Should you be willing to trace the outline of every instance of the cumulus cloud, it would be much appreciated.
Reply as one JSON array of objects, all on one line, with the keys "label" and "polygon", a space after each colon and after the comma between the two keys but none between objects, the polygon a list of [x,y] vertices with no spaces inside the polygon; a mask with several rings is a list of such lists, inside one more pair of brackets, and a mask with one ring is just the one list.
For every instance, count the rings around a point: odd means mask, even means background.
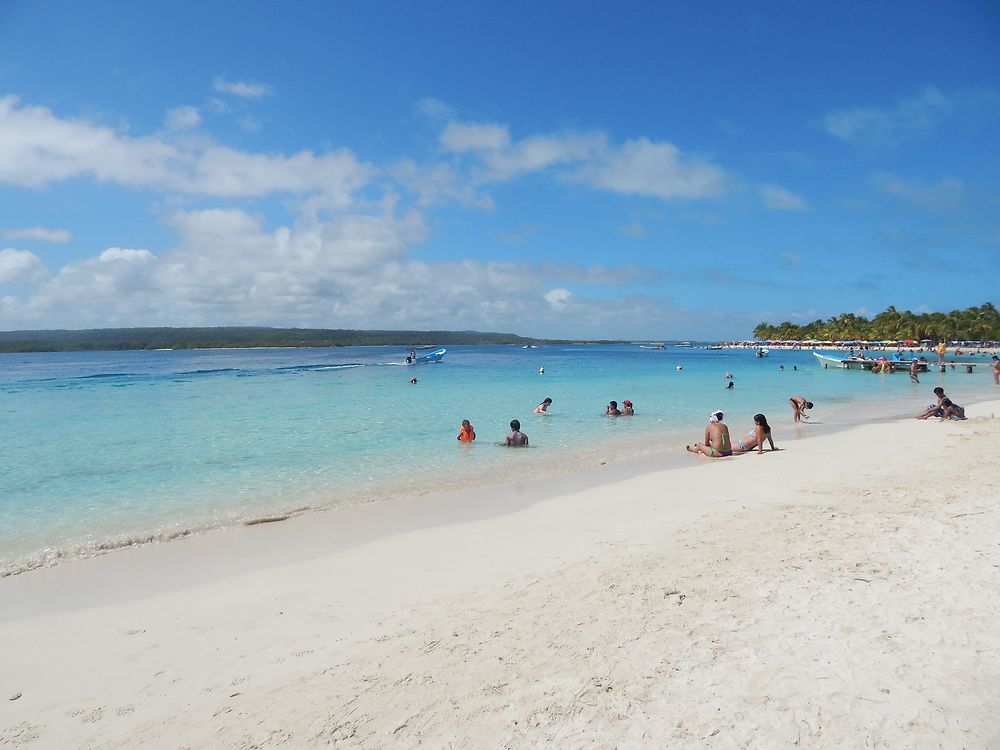
[{"label": "cumulus cloud", "polygon": [[194,128],[201,124],[202,120],[201,114],[197,108],[193,106],[181,106],[168,110],[166,118],[166,126],[169,130],[178,131]]},{"label": "cumulus cloud", "polygon": [[[423,216],[385,204],[379,214],[345,213],[322,223],[303,218],[293,225],[267,229],[261,218],[239,209],[224,208],[178,211],[167,220],[178,236],[176,247],[156,255],[145,249],[110,247],[95,256],[66,265],[50,278],[29,274],[38,287],[24,298],[6,297],[3,304],[4,321],[12,327],[54,327],[252,324],[364,328],[454,328],[454,310],[463,309],[462,327],[529,332],[540,329],[555,335],[604,335],[634,329],[638,320],[651,327],[666,320],[668,313],[662,303],[644,296],[593,299],[570,292],[563,284],[615,285],[645,274],[633,267],[464,260],[432,263],[411,259],[406,248],[426,238]],[[0,258],[20,270],[12,276],[24,281],[33,256],[5,253]],[[512,290],[517,290],[517,305],[511,305]]]},{"label": "cumulus cloud", "polygon": [[156,136],[132,137],[83,119],[60,118],[44,107],[20,106],[16,97],[0,97],[0,183],[39,188],[56,182],[84,176],[129,187],[165,190],[185,194],[219,197],[260,197],[279,192],[299,193],[322,192],[340,206],[371,179],[376,171],[345,149],[318,154],[305,150],[290,155],[249,153],[204,140],[175,142]]},{"label": "cumulus cloud", "polygon": [[559,307],[566,304],[569,299],[573,296],[569,290],[562,288],[555,288],[550,290],[543,295],[544,299],[553,307]]},{"label": "cumulus cloud", "polygon": [[599,133],[563,133],[552,135],[533,135],[518,141],[513,141],[506,126],[494,123],[462,123],[451,121],[440,136],[441,147],[447,152],[459,155],[472,155],[481,167],[476,177],[483,182],[510,180],[521,175],[561,167],[562,178],[598,189],[629,195],[641,195],[667,200],[679,198],[692,199],[717,197],[729,191],[732,180],[726,171],[701,158],[683,155],[674,144],[641,138],[626,141],[618,147],[608,143],[607,137]]},{"label": "cumulus cloud", "polygon": [[229,81],[220,76],[214,79],[213,84],[213,89],[217,92],[232,95],[243,98],[252,99],[259,99],[272,93],[272,87],[267,84],[252,82]]},{"label": "cumulus cloud", "polygon": [[805,211],[808,207],[806,201],[800,196],[779,186],[773,185],[764,185],[759,188],[759,192],[762,203],[768,208],[777,210],[794,211]]},{"label": "cumulus cloud", "polygon": [[684,158],[676,147],[669,143],[659,143],[641,137],[624,143],[620,148],[611,150],[581,169],[574,178],[593,186],[624,194],[642,195],[668,200],[676,198],[710,198],[722,195],[729,190],[729,177],[722,169],[696,158]]},{"label": "cumulus cloud", "polygon": [[0,234],[4,239],[12,241],[24,240],[46,242],[58,244],[63,244],[67,243],[71,240],[72,236],[68,230],[62,229],[53,229],[41,227],[25,228],[5,230]]},{"label": "cumulus cloud", "polygon": [[24,251],[11,248],[0,249],[0,283],[32,283],[40,281],[48,275],[44,266],[38,257],[29,251]]}]

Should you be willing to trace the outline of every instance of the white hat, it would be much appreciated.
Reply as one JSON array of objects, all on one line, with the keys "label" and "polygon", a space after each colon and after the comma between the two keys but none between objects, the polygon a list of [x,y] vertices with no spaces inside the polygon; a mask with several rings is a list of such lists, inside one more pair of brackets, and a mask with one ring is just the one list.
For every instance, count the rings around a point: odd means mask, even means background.
[{"label": "white hat", "polygon": [[711,422],[717,422],[721,421],[724,416],[722,410],[716,410],[710,415],[709,420]]}]

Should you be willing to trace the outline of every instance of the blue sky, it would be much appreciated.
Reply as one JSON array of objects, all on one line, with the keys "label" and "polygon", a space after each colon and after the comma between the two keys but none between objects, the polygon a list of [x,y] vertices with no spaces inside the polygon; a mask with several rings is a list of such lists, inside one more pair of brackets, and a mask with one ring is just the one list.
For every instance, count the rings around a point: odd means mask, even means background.
[{"label": "blue sky", "polygon": [[746,338],[758,322],[807,321],[848,311],[875,314],[889,305],[924,312],[996,302],[1000,254],[1000,8],[996,2],[698,3],[442,2],[89,4],[7,0],[0,13],[0,329],[153,325],[263,325],[311,327],[480,329],[547,337]]}]

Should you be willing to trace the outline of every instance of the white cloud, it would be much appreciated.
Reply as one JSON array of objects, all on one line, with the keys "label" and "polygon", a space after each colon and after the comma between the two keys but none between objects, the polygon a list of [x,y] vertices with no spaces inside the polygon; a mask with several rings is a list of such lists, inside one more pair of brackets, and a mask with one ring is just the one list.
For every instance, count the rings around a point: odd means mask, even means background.
[{"label": "white cloud", "polygon": [[32,283],[40,281],[48,275],[44,266],[38,257],[29,251],[24,251],[11,248],[0,249],[0,283]]},{"label": "white cloud", "polygon": [[874,106],[837,110],[826,115],[823,120],[823,126],[828,133],[843,140],[856,143],[891,144],[916,137],[931,131],[941,123],[950,118],[975,119],[982,112],[995,113],[1000,101],[1000,94],[993,90],[972,88],[946,93],[933,86],[927,86],[915,96],[902,98],[887,106]]},{"label": "white cloud", "polygon": [[562,288],[554,288],[545,293],[543,297],[551,306],[557,308],[567,303],[573,295],[569,290]]},{"label": "white cloud", "polygon": [[188,130],[196,127],[201,124],[202,120],[201,114],[197,108],[193,106],[181,106],[168,110],[166,118],[166,126],[169,130],[176,131]]},{"label": "white cloud", "polygon": [[760,187],[759,192],[762,203],[768,208],[777,210],[796,211],[805,211],[808,207],[806,201],[800,196],[776,185],[764,185]]},{"label": "white cloud", "polygon": [[252,82],[229,81],[222,77],[216,77],[213,82],[213,89],[217,92],[250,99],[259,99],[272,93],[272,89],[271,85]]},{"label": "white cloud", "polygon": [[729,190],[730,178],[724,170],[697,158],[684,158],[676,147],[669,143],[659,143],[641,138],[625,142],[621,147],[609,151],[582,168],[573,178],[592,186],[618,193],[649,196],[667,200],[678,198],[692,199],[718,197]]},{"label": "white cloud", "polygon": [[63,244],[67,243],[71,240],[72,236],[68,230],[62,229],[52,229],[41,227],[26,228],[6,230],[0,233],[4,238],[11,241],[24,240],[46,242],[58,244]]},{"label": "white cloud", "polygon": [[466,183],[458,172],[450,166],[445,164],[422,165],[407,159],[394,166],[391,171],[392,176],[405,188],[415,195],[419,206],[424,207],[452,202],[465,206],[491,210],[495,207],[490,195],[476,191],[474,187]]},{"label": "white cloud", "polygon": [[144,249],[133,249],[112,247],[103,251],[98,257],[99,261],[105,263],[121,262],[130,263],[146,263],[155,260],[155,255]]},{"label": "white cloud", "polygon": [[347,213],[325,222],[299,221],[295,225],[266,230],[260,218],[238,209],[224,208],[176,212],[168,221],[179,237],[175,248],[155,255],[146,250],[111,247],[93,257],[67,265],[23,299],[8,297],[2,303],[5,324],[12,327],[57,327],[250,324],[358,328],[455,328],[455,310],[462,310],[462,328],[597,336],[635,329],[638,321],[653,328],[667,321],[668,312],[661,302],[642,296],[592,299],[571,293],[559,282],[613,285],[641,273],[636,268],[473,261],[429,263],[408,258],[407,248],[424,240],[427,231],[420,214],[398,212],[387,202],[377,214]]},{"label": "white cloud", "polygon": [[470,124],[454,122],[449,122],[440,136],[440,142],[445,150],[457,153],[462,153],[472,151],[498,151],[507,147],[510,142],[510,137],[507,127],[499,124]]},{"label": "white cloud", "polygon": [[82,119],[62,119],[43,107],[19,106],[15,97],[0,98],[0,183],[39,188],[59,181],[88,176],[99,182],[108,182],[130,187],[165,190],[186,194],[220,197],[260,197],[279,192],[300,193],[319,192],[329,196],[336,205],[344,205],[376,172],[345,149],[318,154],[306,150],[290,155],[243,152],[202,139],[173,142],[156,136],[131,137]]},{"label": "white cloud", "polygon": [[473,155],[481,168],[475,175],[480,182],[506,181],[524,174],[562,167],[560,176],[571,181],[582,183],[592,188],[625,194],[655,197],[664,200],[709,198],[721,196],[730,189],[732,178],[722,169],[703,159],[682,155],[678,147],[666,142],[654,142],[644,138],[630,140],[616,147],[609,144],[606,136],[599,133],[564,133],[553,135],[535,135],[513,142],[506,126],[494,123],[478,124],[448,122],[439,140],[445,152]]},{"label": "white cloud", "polygon": [[451,117],[454,112],[454,108],[439,99],[432,97],[427,97],[420,100],[416,103],[416,109],[418,113],[431,120],[438,121],[442,121]]}]

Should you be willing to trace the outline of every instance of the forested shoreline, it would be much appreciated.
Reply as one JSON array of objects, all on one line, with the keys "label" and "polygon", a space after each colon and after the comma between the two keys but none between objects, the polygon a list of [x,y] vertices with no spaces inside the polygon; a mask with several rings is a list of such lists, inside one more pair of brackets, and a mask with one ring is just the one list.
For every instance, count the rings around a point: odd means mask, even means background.
[{"label": "forested shoreline", "polygon": [[887,340],[902,341],[906,340],[991,341],[1000,340],[1000,313],[992,303],[987,302],[982,305],[961,310],[920,314],[905,310],[899,311],[893,306],[871,318],[848,313],[802,325],[786,322],[776,325],[761,323],[753,330],[754,338],[762,340],[865,340],[872,341]]},{"label": "forested shoreline", "polygon": [[151,327],[78,330],[32,330],[0,332],[0,352],[105,351],[129,350],[274,347],[329,347],[397,345],[402,347],[439,346],[466,344],[507,344],[518,345],[559,342],[548,340],[522,337],[513,334],[471,331],[404,331],[382,330],[314,329],[251,327]]}]

